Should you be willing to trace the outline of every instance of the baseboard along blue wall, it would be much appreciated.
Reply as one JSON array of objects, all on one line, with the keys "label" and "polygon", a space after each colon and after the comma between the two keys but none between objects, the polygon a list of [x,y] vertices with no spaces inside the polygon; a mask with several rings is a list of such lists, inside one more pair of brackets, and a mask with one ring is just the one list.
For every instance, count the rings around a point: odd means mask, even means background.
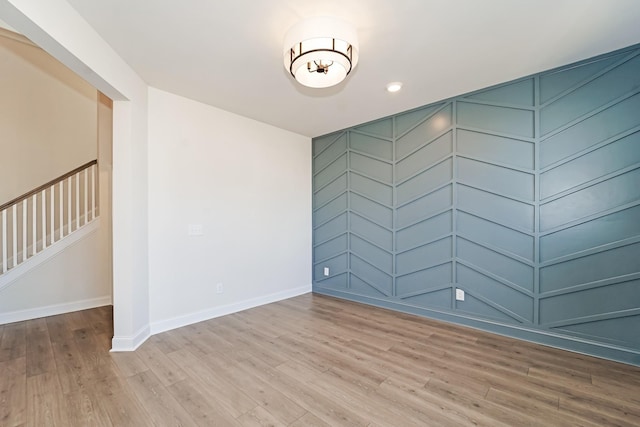
[{"label": "baseboard along blue wall", "polygon": [[[313,139],[313,233],[314,291],[321,293],[465,325],[562,348],[640,365],[640,46],[635,46],[571,65],[454,98],[321,137]],[[464,291],[464,301],[456,300],[456,289]]]}]

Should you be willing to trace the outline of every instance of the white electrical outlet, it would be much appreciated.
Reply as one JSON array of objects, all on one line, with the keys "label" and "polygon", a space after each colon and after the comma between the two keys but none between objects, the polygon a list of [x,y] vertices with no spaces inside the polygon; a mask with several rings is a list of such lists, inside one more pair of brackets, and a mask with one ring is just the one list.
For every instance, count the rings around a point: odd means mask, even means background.
[{"label": "white electrical outlet", "polygon": [[324,267],[323,271],[323,275],[325,276],[329,276],[330,275],[330,271],[329,267]]},{"label": "white electrical outlet", "polygon": [[216,288],[216,293],[220,294],[224,292],[224,287],[223,283],[217,283]]},{"label": "white electrical outlet", "polygon": [[464,290],[456,288],[456,292],[455,295],[456,301],[464,301],[465,299],[465,294]]}]

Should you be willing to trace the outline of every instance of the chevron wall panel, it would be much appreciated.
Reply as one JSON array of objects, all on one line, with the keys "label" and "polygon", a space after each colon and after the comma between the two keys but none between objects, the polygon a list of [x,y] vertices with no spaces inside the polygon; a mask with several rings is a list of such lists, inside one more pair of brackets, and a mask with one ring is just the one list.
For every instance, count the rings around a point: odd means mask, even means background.
[{"label": "chevron wall panel", "polygon": [[[314,138],[314,291],[440,319],[640,365],[640,47],[634,47],[455,98],[319,138]],[[464,301],[455,300],[455,289],[466,291]]]}]

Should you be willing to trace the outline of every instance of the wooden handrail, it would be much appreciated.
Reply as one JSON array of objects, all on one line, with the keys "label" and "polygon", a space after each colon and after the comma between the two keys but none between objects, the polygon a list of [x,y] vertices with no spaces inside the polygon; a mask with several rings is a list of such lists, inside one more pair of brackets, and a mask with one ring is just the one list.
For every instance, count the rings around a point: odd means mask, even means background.
[{"label": "wooden handrail", "polygon": [[60,176],[18,197],[17,197],[10,201],[1,205],[0,206],[0,211],[4,210],[46,189],[76,174],[77,173],[94,165],[97,165],[97,160],[92,160],[75,169]]}]

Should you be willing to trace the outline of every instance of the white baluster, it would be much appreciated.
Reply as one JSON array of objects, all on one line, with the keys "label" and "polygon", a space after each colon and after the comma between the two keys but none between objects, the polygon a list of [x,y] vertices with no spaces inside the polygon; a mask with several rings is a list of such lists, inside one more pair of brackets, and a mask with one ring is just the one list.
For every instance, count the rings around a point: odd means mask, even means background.
[{"label": "white baluster", "polygon": [[28,214],[28,198],[23,200],[22,205],[22,262],[26,262],[28,255],[27,237],[28,235],[27,231],[28,229],[28,220],[27,222]]},{"label": "white baluster", "polygon": [[[65,180],[59,181],[57,197],[55,184],[48,189],[43,189],[40,193],[33,194],[31,201],[31,227],[29,227],[29,197],[11,206],[11,212],[7,208],[1,212],[2,242],[0,242],[2,251],[2,269],[3,273],[27,260],[32,256],[73,232],[73,216],[75,208],[75,230],[97,218],[98,204],[98,169],[97,164],[93,164],[87,168],[66,179],[67,203],[67,214],[65,223]],[[22,215],[20,220],[18,216],[19,203]],[[75,189],[73,189],[72,179],[75,179]],[[31,242],[32,251],[29,251],[29,242]],[[38,224],[38,215],[41,215],[41,220]],[[10,241],[8,231],[12,232]],[[38,207],[38,196],[41,200]],[[37,246],[41,239],[41,247]],[[59,217],[56,223],[56,213]]]},{"label": "white baluster", "polygon": [[47,246],[47,223],[46,218],[47,220],[46,199],[46,190],[43,190],[42,193],[41,217],[42,227],[42,249],[45,249]]},{"label": "white baluster", "polygon": [[35,255],[37,252],[37,194],[34,194],[32,201],[32,255]]},{"label": "white baluster", "polygon": [[17,231],[17,203],[12,206],[12,251],[13,267],[16,267],[18,263],[18,257],[17,252],[18,248],[17,244],[18,240]]},{"label": "white baluster", "polygon": [[83,174],[84,176],[84,222],[82,222],[86,225],[88,221],[88,171],[89,170],[85,169]]},{"label": "white baluster", "polygon": [[70,178],[67,178],[67,198],[68,196],[67,205],[67,217],[68,233],[69,235],[72,231],[72,227],[73,223],[72,218],[72,177],[68,177]]},{"label": "white baluster", "polygon": [[59,231],[60,229],[59,236],[61,240],[64,236],[64,180],[59,183]]},{"label": "white baluster", "polygon": [[52,245],[55,241],[55,185],[51,186],[50,211],[50,221],[51,237],[50,241]]},{"label": "white baluster", "polygon": [[93,221],[96,217],[96,172],[97,166],[92,164],[91,169],[91,201],[92,199],[91,211],[92,213],[91,218]]},{"label": "white baluster", "polygon": [[80,229],[80,172],[78,172],[75,176],[75,184],[76,182],[75,191],[75,197],[76,217],[76,229]]},{"label": "white baluster", "polygon": [[4,274],[7,270],[7,219],[6,210],[3,210],[2,213],[2,267],[2,271]]}]

